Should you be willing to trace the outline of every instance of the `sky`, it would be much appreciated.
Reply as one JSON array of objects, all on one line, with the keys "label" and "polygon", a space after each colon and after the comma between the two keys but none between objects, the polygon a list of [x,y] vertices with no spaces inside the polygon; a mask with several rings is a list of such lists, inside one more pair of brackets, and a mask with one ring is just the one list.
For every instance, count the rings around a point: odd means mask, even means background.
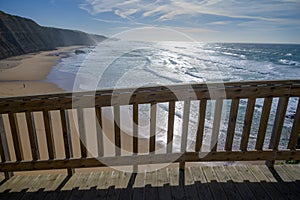
[{"label": "sky", "polygon": [[[143,35],[145,31],[131,31],[136,29],[140,30],[146,27],[147,34],[152,36],[152,38],[160,38],[160,30],[170,30],[201,42],[232,42],[267,43],[296,43],[300,44],[300,0],[119,0],[12,0],[0,0],[0,10],[12,14],[32,19],[42,26],[47,26],[79,30],[91,33],[101,34],[110,37],[130,31],[135,33],[139,36]],[[180,37],[169,37],[170,40],[180,40]]]}]

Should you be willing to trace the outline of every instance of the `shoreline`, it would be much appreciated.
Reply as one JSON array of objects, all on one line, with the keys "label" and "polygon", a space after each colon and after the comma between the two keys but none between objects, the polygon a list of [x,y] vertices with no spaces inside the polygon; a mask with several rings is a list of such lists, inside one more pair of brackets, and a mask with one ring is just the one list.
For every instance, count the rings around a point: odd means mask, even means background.
[{"label": "shoreline", "polygon": [[57,63],[65,56],[67,52],[70,52],[76,49],[82,48],[82,46],[70,46],[68,47],[60,47],[55,50],[38,52],[7,58],[0,61],[0,97],[20,96],[38,94],[57,93],[66,91],[57,86],[54,82],[47,81],[47,77],[51,72]]}]

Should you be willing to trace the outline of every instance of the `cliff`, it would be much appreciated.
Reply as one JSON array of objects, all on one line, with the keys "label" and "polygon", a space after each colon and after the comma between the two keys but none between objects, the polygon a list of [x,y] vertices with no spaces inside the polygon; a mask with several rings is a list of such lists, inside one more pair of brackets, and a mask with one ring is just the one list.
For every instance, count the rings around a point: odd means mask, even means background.
[{"label": "cliff", "polygon": [[82,45],[95,45],[96,43],[106,39],[106,37],[99,35],[88,34],[80,31],[61,29],[57,28],[45,27],[39,25],[31,19],[24,18],[7,14],[1,11],[0,12],[0,59],[23,54],[28,53],[34,52],[42,50],[51,50],[61,46]]}]

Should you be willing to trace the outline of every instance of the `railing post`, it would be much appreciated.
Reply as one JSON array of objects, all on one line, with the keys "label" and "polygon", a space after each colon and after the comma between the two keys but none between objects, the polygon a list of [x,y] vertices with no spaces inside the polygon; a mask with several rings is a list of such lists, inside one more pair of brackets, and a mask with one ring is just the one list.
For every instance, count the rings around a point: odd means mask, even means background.
[{"label": "railing post", "polygon": [[[0,114],[0,137],[1,153],[1,162],[9,161],[11,159],[10,157],[8,145],[7,141],[7,137],[6,136],[4,124],[2,114]],[[12,177],[14,175],[13,172],[4,172],[5,178],[8,179]]]},{"label": "railing post", "polygon": [[[276,152],[278,149],[278,147],[282,130],[285,117],[285,115],[289,99],[288,97],[280,97],[279,100],[277,108],[276,115],[273,128],[271,137],[270,142],[269,148]],[[268,160],[266,161],[266,165],[269,167],[273,167],[275,162],[275,157],[274,159]]]},{"label": "railing post", "polygon": [[[68,110],[60,110],[61,121],[63,134],[64,145],[66,158],[69,159],[73,157],[72,141],[71,138],[70,124]],[[67,171],[68,176],[72,176],[75,172],[75,169],[73,168],[68,168]]]}]

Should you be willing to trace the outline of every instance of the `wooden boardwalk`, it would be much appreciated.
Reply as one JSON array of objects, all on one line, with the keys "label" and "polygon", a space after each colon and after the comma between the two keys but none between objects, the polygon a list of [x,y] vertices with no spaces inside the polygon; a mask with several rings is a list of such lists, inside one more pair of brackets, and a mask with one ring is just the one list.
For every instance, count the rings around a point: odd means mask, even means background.
[{"label": "wooden boardwalk", "polygon": [[97,199],[183,199],[299,199],[300,195],[300,165],[275,165],[274,169],[270,169],[264,165],[238,165],[234,166],[214,166],[188,167],[183,171],[179,171],[178,168],[165,168],[154,172],[133,174],[125,172],[107,170],[99,171],[75,173],[72,177],[64,174],[15,175],[10,179],[6,180],[1,175],[0,199]]}]

